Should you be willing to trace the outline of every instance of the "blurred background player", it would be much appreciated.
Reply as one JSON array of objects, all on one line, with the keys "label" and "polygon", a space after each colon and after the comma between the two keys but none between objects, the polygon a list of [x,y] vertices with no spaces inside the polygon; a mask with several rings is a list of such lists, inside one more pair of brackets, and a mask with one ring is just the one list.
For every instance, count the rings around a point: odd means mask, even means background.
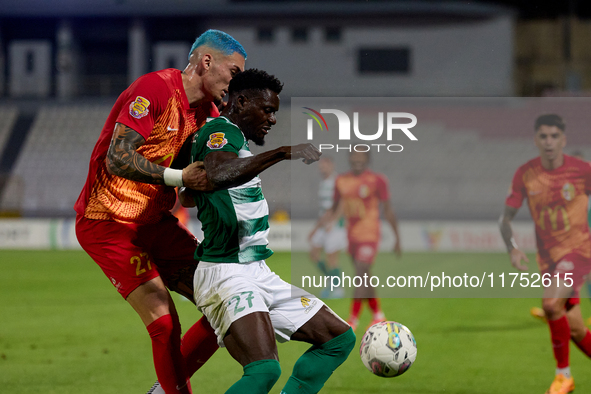
[{"label": "blurred background player", "polygon": [[564,394],[574,390],[574,383],[569,364],[569,343],[571,339],[587,356],[591,357],[591,332],[586,328],[581,315],[578,295],[586,276],[591,270],[591,241],[587,219],[588,196],[591,192],[591,164],[562,153],[566,143],[565,124],[559,115],[550,114],[539,116],[535,123],[535,144],[539,150],[540,156],[527,162],[516,171],[500,224],[501,234],[510,256],[511,264],[520,271],[529,269],[522,261],[529,262],[527,256],[519,249],[513,238],[511,222],[526,198],[535,226],[537,249],[537,260],[541,274],[551,275],[551,284],[545,288],[542,303],[544,312],[549,325],[554,355],[557,363],[556,375],[546,394]]},{"label": "blurred background player", "polygon": [[[325,276],[340,276],[339,261],[339,252],[347,247],[347,236],[344,227],[344,221],[340,216],[335,222],[331,217],[331,210],[333,203],[334,192],[336,176],[333,159],[329,156],[323,155],[319,161],[319,170],[322,179],[319,184],[318,198],[320,207],[319,219],[308,237],[311,246],[310,255],[311,259]],[[321,298],[342,298],[344,295],[344,287],[337,287],[332,292],[328,286],[321,292]]]},{"label": "blurred background player", "polygon": [[[536,318],[542,320],[545,324],[546,320],[546,317],[543,309],[538,307],[532,307],[530,311],[531,315]],[[584,160],[584,155],[582,151],[576,150],[571,153],[572,156],[581,160]],[[588,276],[586,281],[587,293],[591,301],[591,278]],[[588,208],[588,223],[591,228],[591,200],[590,198]],[[591,316],[586,321],[586,326],[591,326]]]},{"label": "blurred background player", "polygon": [[[190,220],[190,215],[187,208],[183,207],[178,198],[177,198],[175,202],[175,204],[171,210],[171,212],[179,221],[182,224],[186,227],[189,228]],[[179,189],[177,187],[177,195]]]},{"label": "blurred background player", "polygon": [[[380,204],[383,211],[384,216],[392,228],[395,238],[394,251],[397,257],[401,256],[400,238],[396,216],[389,200],[388,179],[382,174],[376,173],[369,170],[370,153],[366,152],[352,152],[349,157],[350,171],[338,176],[335,183],[335,190],[332,214],[337,215],[342,211],[347,221],[348,247],[355,269],[355,275],[363,277],[365,275],[371,276],[370,270],[378,251],[380,236]],[[370,325],[385,320],[385,317],[375,293],[375,289],[371,287],[356,287],[354,293],[348,322],[355,331],[362,308],[363,301],[365,298],[372,312],[372,321]]]},{"label": "blurred background player", "polygon": [[[207,117],[219,115],[216,105],[223,99],[233,76],[243,70],[246,54],[242,46],[228,34],[210,29],[198,38],[189,52],[189,63],[184,71],[167,69],[147,74],[139,78],[119,96],[105,124],[92,154],[87,181],[75,206],[77,214],[76,235],[82,247],[101,268],[117,290],[139,315],[151,338],[155,369],[159,382],[166,393],[191,394],[189,378],[217,349],[214,332],[205,319],[200,320],[184,335],[181,350],[181,327],[173,301],[166,286],[192,299],[192,274],[197,264],[193,257],[198,241],[170,212],[176,200],[175,187],[185,186],[197,190],[207,190],[209,186],[201,163],[186,165],[175,160],[185,142],[205,123]],[[172,165],[179,169],[168,168]]]}]

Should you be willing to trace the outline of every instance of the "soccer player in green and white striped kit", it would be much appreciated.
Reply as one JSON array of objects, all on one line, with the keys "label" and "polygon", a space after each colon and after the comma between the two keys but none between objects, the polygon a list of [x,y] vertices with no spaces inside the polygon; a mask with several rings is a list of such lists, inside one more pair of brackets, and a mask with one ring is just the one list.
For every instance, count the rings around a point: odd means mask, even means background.
[{"label": "soccer player in green and white striped kit", "polygon": [[[263,146],[265,137],[276,122],[275,113],[279,107],[279,94],[282,88],[281,82],[263,71],[247,70],[234,77],[229,85],[229,100],[220,117],[212,119],[201,128],[192,148],[192,161],[203,161],[210,182],[215,191],[192,194],[204,232],[204,239],[196,251],[196,258],[200,260],[194,279],[196,306],[207,318],[214,329],[220,344],[243,366],[244,374],[226,393],[239,394],[268,393],[281,374],[275,339],[281,342],[292,340],[308,342],[313,346],[296,361],[291,377],[280,393],[289,394],[317,393],[335,369],[345,361],[355,344],[355,336],[351,328],[319,299],[287,283],[269,269],[264,260],[274,253],[267,247],[268,223],[268,207],[262,192],[259,173],[280,161],[300,159],[309,164],[319,159],[321,153],[311,144],[282,147],[256,155],[250,152],[249,141]],[[187,206],[187,199],[184,195],[182,199]]]},{"label": "soccer player in green and white striped kit", "polygon": [[[339,257],[340,251],[347,249],[347,233],[344,226],[344,219],[341,215],[336,221],[331,220],[335,215],[332,210],[336,176],[333,159],[329,156],[322,156],[319,161],[318,166],[322,179],[319,184],[318,197],[320,209],[319,218],[316,223],[308,238],[311,246],[310,253],[310,258],[318,267],[325,276],[335,276],[339,277],[341,273],[339,266]],[[321,298],[344,298],[344,287],[337,287],[331,290],[332,286],[328,286],[321,292]],[[324,252],[324,260],[321,253]]]}]

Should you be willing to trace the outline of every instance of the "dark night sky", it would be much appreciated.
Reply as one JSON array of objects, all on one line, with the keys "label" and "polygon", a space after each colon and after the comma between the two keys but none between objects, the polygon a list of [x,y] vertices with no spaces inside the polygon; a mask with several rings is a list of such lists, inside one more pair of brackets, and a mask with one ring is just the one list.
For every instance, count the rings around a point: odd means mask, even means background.
[{"label": "dark night sky", "polygon": [[[513,0],[473,0],[469,1],[447,0],[322,0],[323,2],[372,3],[379,3],[396,1],[402,3],[407,2],[411,3],[415,1],[439,3],[445,2],[452,3],[479,4],[495,4],[511,8],[516,9],[520,18],[525,19],[548,18],[554,18],[567,15],[571,13],[586,19],[591,18],[591,1],[585,0],[555,0],[551,1]],[[286,3],[309,2],[315,2],[319,0],[231,0],[232,2],[239,3],[281,2]]]},{"label": "dark night sky", "polygon": [[[519,0],[496,0],[494,1],[474,1],[477,3],[482,3],[497,4],[517,9],[519,13],[519,17],[523,19],[546,18],[553,18],[573,14],[577,15],[581,18],[591,18],[591,2],[584,0],[543,1]],[[468,0],[466,3],[470,3]]]}]

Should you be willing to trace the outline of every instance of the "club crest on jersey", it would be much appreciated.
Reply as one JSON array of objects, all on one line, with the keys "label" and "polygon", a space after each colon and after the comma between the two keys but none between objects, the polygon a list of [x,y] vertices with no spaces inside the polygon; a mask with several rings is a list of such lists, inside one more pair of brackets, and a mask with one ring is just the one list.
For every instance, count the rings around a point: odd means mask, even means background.
[{"label": "club crest on jersey", "polygon": [[574,185],[570,183],[566,183],[562,188],[562,192],[561,190],[562,195],[565,200],[570,201],[575,197],[575,190]]},{"label": "club crest on jersey", "polygon": [[137,96],[135,100],[130,104],[129,111],[131,116],[137,119],[140,119],[145,116],[149,113],[148,106],[149,108],[150,103],[147,99],[141,96]]},{"label": "club crest on jersey", "polygon": [[310,299],[306,297],[302,296],[301,298],[301,302],[303,307],[308,307],[310,302]]},{"label": "club crest on jersey", "polygon": [[217,132],[219,133],[214,133],[210,134],[209,139],[207,143],[207,146],[211,149],[220,149],[228,143],[227,139],[225,137],[225,133]]}]

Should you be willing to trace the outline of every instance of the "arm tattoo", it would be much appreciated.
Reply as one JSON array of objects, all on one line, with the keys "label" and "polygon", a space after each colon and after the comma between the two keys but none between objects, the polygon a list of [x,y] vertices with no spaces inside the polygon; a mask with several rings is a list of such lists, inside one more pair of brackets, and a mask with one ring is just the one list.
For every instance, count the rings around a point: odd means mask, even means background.
[{"label": "arm tattoo", "polygon": [[505,206],[505,210],[503,215],[501,217],[499,223],[500,231],[508,252],[517,247],[517,246],[513,238],[513,233],[511,225],[511,222],[516,214],[518,209],[508,206]]},{"label": "arm tattoo", "polygon": [[138,153],[137,149],[145,143],[145,139],[136,131],[122,124],[117,123],[114,130],[111,144],[107,153],[106,162],[107,168],[110,173],[127,179],[144,183],[157,184],[164,184],[163,174],[165,167],[154,164]]}]

